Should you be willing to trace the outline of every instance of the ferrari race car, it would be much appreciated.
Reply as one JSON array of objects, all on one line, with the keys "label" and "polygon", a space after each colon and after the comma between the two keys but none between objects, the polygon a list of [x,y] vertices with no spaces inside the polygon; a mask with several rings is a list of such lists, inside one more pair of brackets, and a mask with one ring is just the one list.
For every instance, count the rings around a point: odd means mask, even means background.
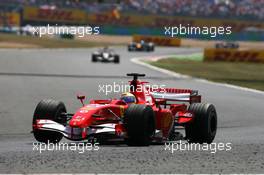
[{"label": "ferrari race car", "polygon": [[154,43],[150,42],[146,42],[142,40],[140,40],[142,41],[138,43],[134,42],[130,43],[128,46],[128,51],[154,51],[155,46]]},{"label": "ferrari race car", "polygon": [[113,51],[115,50],[110,49],[107,47],[104,48],[97,51],[92,54],[92,62],[99,62],[97,61],[106,62],[110,62],[119,63],[120,61],[120,56]]},{"label": "ferrari race car", "polygon": [[223,42],[219,43],[216,43],[215,48],[219,49],[223,48],[230,49],[238,49],[239,48],[239,44],[234,42]]},{"label": "ferrari race car", "polygon": [[[143,74],[132,73],[126,75],[134,77],[130,84],[130,89],[129,96],[124,96],[120,99],[100,100],[96,100],[92,99],[87,105],[83,103],[85,96],[77,96],[83,105],[74,114],[67,113],[64,103],[48,99],[40,101],[35,110],[33,117],[33,133],[36,140],[40,142],[49,143],[47,142],[57,143],[64,137],[70,140],[75,141],[96,139],[98,142],[113,139],[120,139],[129,145],[146,146],[152,143],[163,143],[168,141],[172,141],[184,139],[192,143],[211,143],[215,137],[217,129],[217,114],[214,105],[207,103],[201,103],[201,97],[196,90],[187,89],[165,88],[160,88],[154,89],[146,86],[146,82],[138,80],[138,77],[146,76]],[[181,128],[185,128],[185,135],[179,132]]]}]

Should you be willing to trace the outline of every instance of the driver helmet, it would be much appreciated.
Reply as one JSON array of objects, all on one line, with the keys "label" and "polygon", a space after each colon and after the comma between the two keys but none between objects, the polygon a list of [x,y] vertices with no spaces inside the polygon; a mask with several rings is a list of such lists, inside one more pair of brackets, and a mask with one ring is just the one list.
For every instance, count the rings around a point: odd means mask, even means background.
[{"label": "driver helmet", "polygon": [[126,92],[127,93],[122,93],[121,98],[120,99],[127,103],[136,103],[136,98],[132,93]]}]

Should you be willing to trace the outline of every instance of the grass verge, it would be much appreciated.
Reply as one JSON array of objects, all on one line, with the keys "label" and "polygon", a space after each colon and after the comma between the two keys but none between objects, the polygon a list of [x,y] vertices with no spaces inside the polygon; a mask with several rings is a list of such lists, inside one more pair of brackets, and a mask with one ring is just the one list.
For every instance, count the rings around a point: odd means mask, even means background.
[{"label": "grass verge", "polygon": [[218,82],[226,83],[241,86],[256,89],[264,91],[264,64],[249,63],[227,62],[204,62],[187,60],[171,58],[163,59],[156,62],[149,62],[149,64],[179,73],[189,75],[194,77],[201,78],[213,81]]},{"label": "grass verge", "polygon": [[201,53],[193,53],[195,54],[183,55],[176,55],[172,57],[169,58],[180,60],[184,60],[199,61],[203,61],[203,54]]},{"label": "grass verge", "polygon": [[[16,48],[16,45],[23,46],[23,43],[28,49],[28,47],[47,48],[85,48],[90,47],[105,46],[111,44],[109,43],[98,43],[80,40],[71,40],[55,38],[42,37],[42,38],[37,37],[23,36],[19,36],[12,34],[0,34],[0,42],[7,43],[9,49],[11,47],[9,43],[13,44],[14,48]],[[0,46],[3,48],[6,48],[4,44]]]}]

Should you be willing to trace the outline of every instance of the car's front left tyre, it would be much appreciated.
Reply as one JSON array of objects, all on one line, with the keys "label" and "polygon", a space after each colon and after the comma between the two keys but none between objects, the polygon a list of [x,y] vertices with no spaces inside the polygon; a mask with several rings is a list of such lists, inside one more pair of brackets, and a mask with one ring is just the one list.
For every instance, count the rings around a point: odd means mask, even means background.
[{"label": "car's front left tyre", "polygon": [[47,142],[53,143],[57,143],[61,140],[63,136],[61,133],[57,132],[44,130],[40,130],[34,127],[37,123],[36,121],[40,119],[45,119],[52,120],[61,124],[65,124],[66,123],[66,119],[60,117],[63,116],[60,114],[65,113],[66,113],[66,108],[64,104],[64,103],[50,99],[44,99],[46,100],[41,100],[38,104],[35,110],[33,117],[33,133],[36,140],[40,142],[49,143]]},{"label": "car's front left tyre", "polygon": [[204,143],[208,143],[208,144],[212,143],[215,137],[217,129],[217,114],[214,105],[206,103],[204,104],[198,103],[194,103],[189,106],[189,107],[188,111],[193,113],[194,115],[194,120],[190,123],[185,126],[186,136],[188,142],[193,143],[200,143],[200,144]]}]

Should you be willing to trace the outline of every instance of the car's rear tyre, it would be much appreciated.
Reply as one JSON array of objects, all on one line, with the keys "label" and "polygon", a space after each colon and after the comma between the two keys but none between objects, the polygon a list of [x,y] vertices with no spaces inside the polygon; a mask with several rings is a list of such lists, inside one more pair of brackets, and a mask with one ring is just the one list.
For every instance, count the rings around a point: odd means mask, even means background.
[{"label": "car's rear tyre", "polygon": [[151,140],[151,136],[153,136],[155,132],[155,115],[151,107],[150,106],[135,104],[131,104],[125,112],[124,122],[127,130],[128,137],[126,140],[127,144],[133,146],[147,146],[149,145]]},{"label": "car's rear tyre", "polygon": [[92,62],[97,62],[97,56],[96,55],[92,55]]},{"label": "car's rear tyre", "polygon": [[147,48],[148,53],[149,52],[153,52],[154,50],[154,46],[152,45],[148,45]]},{"label": "car's rear tyre", "polygon": [[151,46],[147,46],[145,50],[148,52],[152,51],[151,50]]},{"label": "car's rear tyre", "polygon": [[206,143],[211,144],[214,139],[216,134],[217,128],[217,114],[214,105],[210,104],[207,104],[195,103],[190,105],[188,111],[193,112],[195,116],[194,121],[186,125],[185,129],[186,133],[186,137],[189,143]]},{"label": "car's rear tyre", "polygon": [[[59,123],[64,124],[66,123],[66,119],[65,118],[61,118],[61,114],[64,113],[66,113],[66,108],[64,104],[65,103],[60,102],[50,99],[46,99],[39,102],[35,110],[33,117],[33,126],[37,124],[36,123],[36,120],[41,119],[47,119],[52,120]],[[36,129],[33,127],[33,132],[35,139],[40,142],[48,143],[48,142],[52,143],[56,143],[60,141],[61,140],[63,136],[61,133],[52,131],[48,131],[40,130]]]},{"label": "car's rear tyre", "polygon": [[114,63],[120,63],[120,57],[117,55],[115,55],[114,58]]}]

